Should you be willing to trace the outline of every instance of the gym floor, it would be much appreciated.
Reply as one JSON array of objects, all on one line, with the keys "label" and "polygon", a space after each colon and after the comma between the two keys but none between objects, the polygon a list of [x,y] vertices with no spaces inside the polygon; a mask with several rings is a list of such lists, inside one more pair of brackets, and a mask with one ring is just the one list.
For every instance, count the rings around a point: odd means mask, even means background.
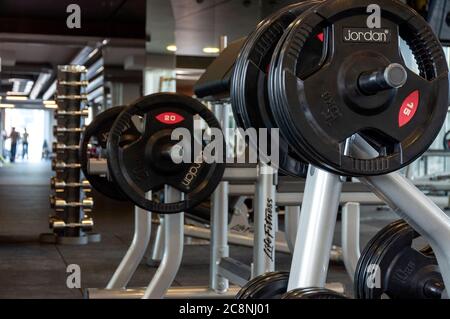
[{"label": "gym floor", "polygon": [[[65,246],[39,243],[39,234],[49,232],[47,216],[53,213],[49,206],[49,181],[52,174],[49,163],[28,164],[18,163],[14,165],[6,165],[0,171],[0,226],[0,298],[82,298],[83,294],[82,290],[66,288],[66,267],[70,264],[81,265],[82,288],[100,288],[105,286],[125,253],[131,241],[133,233],[133,207],[129,204],[109,201],[95,194],[95,207],[93,215],[95,223],[95,231],[102,234],[102,242],[83,246]],[[209,261],[209,245],[186,245],[181,268],[174,282],[177,286],[208,285]],[[395,218],[393,214],[387,211],[377,211],[373,208],[364,208],[362,213],[361,236],[361,248],[375,232]],[[143,260],[131,282],[129,287],[143,287],[147,285],[156,269],[148,266]],[[351,295],[351,282],[342,265],[332,265],[328,282],[342,282],[346,285],[347,294]],[[252,249],[234,246],[230,248],[231,257],[250,264]],[[277,270],[289,270],[291,256],[284,254],[277,254]],[[335,244],[339,244],[339,228],[337,226]]]}]

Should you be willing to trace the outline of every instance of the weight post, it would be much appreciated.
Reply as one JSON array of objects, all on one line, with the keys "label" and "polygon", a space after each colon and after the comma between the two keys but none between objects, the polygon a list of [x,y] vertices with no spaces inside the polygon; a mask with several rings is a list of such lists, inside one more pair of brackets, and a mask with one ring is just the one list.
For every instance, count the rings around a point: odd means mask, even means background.
[{"label": "weight post", "polygon": [[[145,254],[147,248],[150,241],[152,224],[152,214],[136,206],[135,207],[134,217],[135,216],[134,234],[132,242],[125,256],[124,257],[108,283],[106,289],[120,289],[126,288]],[[152,195],[150,191],[146,196],[150,199]]]},{"label": "weight post", "polygon": [[149,257],[147,261],[147,265],[152,266],[156,266],[160,263],[164,253],[164,240],[165,236],[164,217],[160,215],[159,218],[159,224],[157,227],[156,234],[153,245],[152,250],[151,256]]},{"label": "weight post", "polygon": [[211,251],[210,260],[210,280],[209,285],[212,290],[218,293],[223,293],[227,291],[229,287],[229,281],[219,273],[219,266],[221,259],[229,256],[228,235],[228,182],[221,182],[212,197],[211,222],[210,247]]},{"label": "weight post", "polygon": [[275,270],[275,243],[276,237],[274,220],[277,218],[276,207],[276,195],[277,172],[271,167],[261,162],[258,169],[259,173],[255,188],[254,233],[254,244],[253,255],[252,278]]},{"label": "weight post", "polygon": [[346,270],[352,281],[354,280],[355,272],[360,255],[361,254],[360,249],[360,203],[352,202],[346,204],[342,207],[341,236],[343,259]]},{"label": "weight post", "polygon": [[[145,292],[142,299],[162,299],[165,295],[172,284],[180,266],[183,254],[184,242],[184,213],[178,213],[165,216],[165,249],[161,263]],[[166,185],[165,190],[165,202],[167,203],[176,202],[183,199],[183,194],[180,192]]]},{"label": "weight post", "polygon": [[[209,285],[212,290],[217,293],[225,293],[229,287],[229,280],[220,274],[219,266],[221,259],[229,257],[228,234],[228,215],[229,183],[226,181],[221,181],[217,187],[212,196],[211,222],[210,257],[210,274]],[[230,116],[228,106],[217,103],[213,105],[213,110],[216,117],[220,123],[225,140],[225,160],[228,156],[230,147],[228,143],[229,122]]]},{"label": "weight post", "polygon": [[340,177],[310,166],[306,183],[294,251],[292,261],[288,287],[288,291],[299,288],[316,287],[325,287],[326,279],[332,246],[334,232],[337,216],[340,196],[342,188],[342,183]]}]

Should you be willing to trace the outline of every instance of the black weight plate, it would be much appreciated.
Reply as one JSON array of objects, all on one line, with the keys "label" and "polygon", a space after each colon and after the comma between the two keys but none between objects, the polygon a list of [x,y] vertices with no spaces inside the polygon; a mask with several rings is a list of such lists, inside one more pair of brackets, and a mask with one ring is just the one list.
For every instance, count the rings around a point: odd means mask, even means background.
[{"label": "black weight plate", "polygon": [[[124,106],[118,106],[106,110],[95,117],[93,121],[86,128],[82,136],[80,144],[80,163],[84,175],[94,189],[106,196],[112,199],[123,201],[128,200],[127,196],[123,193],[118,185],[112,180],[105,176],[93,175],[89,174],[88,169],[89,156],[88,155],[88,145],[92,137],[95,137],[100,147],[106,150],[107,137],[110,129],[117,117],[125,108]],[[122,139],[122,143],[130,143],[138,137],[138,132],[128,132],[126,139]]]},{"label": "black weight plate", "polygon": [[375,292],[375,294],[380,293],[385,294],[387,290],[388,286],[388,270],[390,262],[397,256],[397,252],[401,251],[412,245],[412,241],[419,235],[410,227],[406,223],[388,240],[377,243],[379,245],[374,247],[376,248],[375,252],[369,260],[369,264],[378,265],[380,268],[381,281],[381,285],[380,289],[372,289],[366,284],[366,292],[372,293]]},{"label": "black weight plate", "polygon": [[280,272],[268,272],[270,273],[265,273],[256,277],[255,277],[246,283],[235,296],[236,299],[245,299],[247,295],[247,290],[248,290],[253,286],[256,284],[257,284],[266,278],[268,278],[276,274],[280,274]]},{"label": "black weight plate", "polygon": [[281,299],[320,299],[349,299],[343,295],[328,289],[322,288],[299,288],[301,289],[296,289],[288,292],[282,295]]},{"label": "black weight plate", "polygon": [[[297,136],[293,134],[290,130],[285,128],[286,124],[278,119],[277,118],[275,112],[280,102],[279,95],[273,93],[284,84],[278,82],[279,78],[275,75],[281,50],[286,39],[289,34],[289,30],[293,27],[294,23],[293,21],[284,33],[278,42],[273,52],[268,71],[268,99],[269,99],[272,117],[272,121],[280,128],[280,135],[284,135],[289,144],[289,148],[296,152],[300,158],[304,161],[318,167],[318,165],[315,158],[312,159],[304,156],[305,150],[299,150],[298,146],[298,142],[295,142]],[[314,63],[299,63],[299,72],[304,76],[314,73],[317,70],[324,64],[326,56],[326,43],[328,40],[328,31],[320,29],[315,30],[313,35],[309,38],[305,44],[305,49],[301,54],[299,60],[303,61],[308,59],[308,57],[313,56],[318,57],[319,51],[322,50],[320,57],[320,61],[315,60]],[[298,16],[297,19],[307,14],[309,9]],[[320,39],[320,45],[318,45],[317,39]]]},{"label": "black weight plate", "polygon": [[[426,151],[438,134],[447,114],[448,86],[448,68],[442,48],[428,25],[416,12],[399,2],[377,0],[348,1],[343,7],[342,1],[330,0],[299,16],[286,33],[286,37],[274,54],[277,64],[272,63],[269,75],[269,94],[275,121],[294,149],[310,162],[335,174],[354,176],[370,176],[390,173],[408,165]],[[381,69],[393,63],[404,65],[409,79],[402,88],[384,91],[371,95],[362,94],[358,86],[358,76],[363,73]],[[313,35],[327,28],[325,46],[327,59],[320,69],[309,75],[303,76],[299,74],[302,53]],[[367,159],[348,156],[344,153],[346,140],[355,134],[360,134],[381,154],[377,158]],[[367,7],[372,4],[380,4],[384,34],[366,28]],[[399,38],[405,40],[417,61],[420,72],[420,77],[406,67],[399,48]],[[351,37],[366,32],[368,40],[357,41]]]},{"label": "black weight plate", "polygon": [[[112,127],[107,141],[108,164],[115,181],[134,204],[146,210],[163,214],[172,214],[186,211],[200,204],[210,196],[222,179],[225,168],[225,158],[209,163],[205,161],[203,153],[195,154],[194,129],[194,117],[198,116],[212,129],[221,131],[220,124],[212,113],[199,101],[190,97],[169,93],[158,93],[141,98],[128,106],[118,117]],[[186,149],[186,154],[191,154],[191,163],[183,162],[179,164],[174,163],[170,155],[174,145],[179,143],[171,139],[172,132],[178,128],[186,130],[191,134],[190,150]],[[161,189],[165,185],[171,186],[185,194],[185,199],[174,203],[162,203],[147,199],[145,193]],[[138,141],[124,147],[119,144],[122,135],[132,124],[132,116],[141,116],[145,118],[145,129]],[[220,155],[225,156],[225,140],[221,133],[223,147]]]},{"label": "black weight plate", "polygon": [[[369,242],[364,249],[359,259],[355,272],[354,284],[355,290],[355,295],[357,299],[367,299],[365,298],[361,297],[365,295],[367,286],[367,280],[369,275],[368,270],[369,265],[374,265],[375,263],[373,256],[377,254],[380,246],[383,243],[392,241],[393,237],[404,229],[408,227],[401,219],[391,224],[382,231],[378,232]],[[381,297],[383,293],[381,289],[370,289],[371,294],[377,298]]]},{"label": "black weight plate", "polygon": [[270,272],[272,273],[267,273],[260,276],[256,277],[247,283],[239,292],[236,296],[236,299],[247,299],[251,300],[262,299],[279,299],[287,290],[289,276],[289,272]]},{"label": "black weight plate", "polygon": [[[399,220],[387,226],[378,233],[370,242],[363,252],[357,266],[354,283],[355,287],[355,297],[361,299],[379,299],[385,296],[395,299],[406,299],[441,298],[441,294],[444,288],[442,278],[438,269],[437,262],[431,250],[427,247],[419,251],[412,247],[413,241],[419,237],[419,234],[412,229],[406,222]],[[371,287],[368,284],[370,280],[373,284],[373,279],[368,276],[373,276],[373,272],[369,273],[369,265],[376,265],[378,268],[378,274],[380,281],[380,285]],[[435,286],[430,290],[431,283]]]},{"label": "black weight plate", "polygon": [[[392,224],[390,230],[386,230],[386,231],[382,233],[380,232],[375,235],[369,242],[366,246],[358,261],[357,267],[356,267],[354,280],[355,284],[355,292],[357,295],[358,291],[362,291],[365,289],[365,285],[357,285],[356,282],[361,283],[365,282],[367,273],[368,265],[370,265],[370,258],[373,252],[375,248],[376,250],[377,242],[383,239],[394,235],[398,227],[402,227],[403,221],[399,220]],[[383,238],[376,239],[381,236]]]},{"label": "black weight plate", "polygon": [[[261,128],[277,128],[273,121],[267,93],[267,73],[272,54],[284,31],[297,16],[319,2],[314,0],[288,6],[261,22],[253,33],[247,39],[237,59],[231,83],[231,98],[233,110],[237,124],[244,129],[253,128],[257,130]],[[280,173],[296,177],[306,177],[307,171],[307,165],[296,153],[289,149],[289,145],[281,135],[279,143],[279,169]],[[313,65],[319,62],[322,52],[321,43],[318,39],[319,45],[319,50],[309,50],[309,54],[305,55],[304,60],[305,66]],[[258,149],[258,141],[250,138],[249,142],[254,149]]]}]

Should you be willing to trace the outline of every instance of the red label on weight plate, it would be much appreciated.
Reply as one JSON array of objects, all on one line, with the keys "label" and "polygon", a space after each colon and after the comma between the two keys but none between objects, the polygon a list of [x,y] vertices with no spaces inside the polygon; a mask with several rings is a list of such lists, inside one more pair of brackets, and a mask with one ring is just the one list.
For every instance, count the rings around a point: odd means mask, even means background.
[{"label": "red label on weight plate", "polygon": [[416,113],[419,104],[420,98],[419,94],[419,90],[417,90],[413,92],[403,101],[399,114],[399,126],[400,128],[404,126],[410,122],[413,118]]},{"label": "red label on weight plate", "polygon": [[184,117],[176,113],[170,112],[164,112],[166,113],[162,113],[157,116],[156,117],[157,120],[164,124],[172,125],[177,124],[183,121],[184,119]]},{"label": "red label on weight plate", "polygon": [[322,42],[324,42],[324,33],[321,33],[317,35],[317,38]]}]

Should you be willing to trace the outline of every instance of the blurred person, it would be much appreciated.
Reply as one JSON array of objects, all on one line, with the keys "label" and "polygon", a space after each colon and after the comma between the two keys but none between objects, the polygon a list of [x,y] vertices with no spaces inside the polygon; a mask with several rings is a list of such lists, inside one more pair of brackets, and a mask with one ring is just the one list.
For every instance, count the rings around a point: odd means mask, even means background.
[{"label": "blurred person", "polygon": [[20,134],[15,130],[15,126],[14,128],[13,126],[10,134],[9,137],[11,140],[10,160],[11,164],[15,162],[16,153],[17,149],[17,144],[20,138]]},{"label": "blurred person", "polygon": [[49,158],[50,152],[47,140],[44,140],[43,144],[42,153],[42,159],[48,160]]},{"label": "blurred person", "polygon": [[29,142],[28,144],[29,133],[28,135],[27,130],[25,127],[24,132],[22,138],[22,159],[24,159],[26,154],[27,159],[29,159],[28,152],[28,148]]}]

